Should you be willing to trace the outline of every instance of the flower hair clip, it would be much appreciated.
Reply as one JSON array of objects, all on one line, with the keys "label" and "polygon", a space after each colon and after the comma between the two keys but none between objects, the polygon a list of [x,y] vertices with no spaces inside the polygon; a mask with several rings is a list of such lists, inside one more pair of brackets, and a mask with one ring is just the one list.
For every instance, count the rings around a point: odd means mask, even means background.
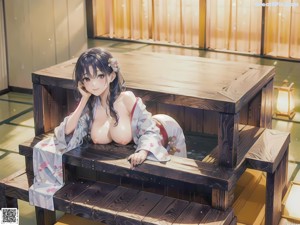
[{"label": "flower hair clip", "polygon": [[109,58],[108,63],[109,63],[108,66],[112,68],[114,72],[119,72],[119,68],[117,60],[114,58]]}]

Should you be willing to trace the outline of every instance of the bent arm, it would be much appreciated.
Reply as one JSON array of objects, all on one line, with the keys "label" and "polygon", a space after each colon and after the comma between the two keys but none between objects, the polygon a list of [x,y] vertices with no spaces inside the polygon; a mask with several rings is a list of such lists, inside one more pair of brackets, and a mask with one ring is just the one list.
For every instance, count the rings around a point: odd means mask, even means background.
[{"label": "bent arm", "polygon": [[159,161],[169,161],[170,157],[167,150],[161,143],[162,139],[160,133],[160,131],[155,122],[152,118],[152,114],[146,110],[146,107],[140,98],[139,100],[138,98],[137,103],[132,116],[132,122],[131,120],[132,128],[133,139],[137,147],[136,152],[143,150],[148,151],[147,159]]},{"label": "bent arm", "polygon": [[86,98],[82,97],[77,107],[73,113],[71,114],[66,122],[65,129],[65,135],[68,135],[72,133],[76,128],[78,124],[79,120],[86,105],[88,101],[88,98]]}]

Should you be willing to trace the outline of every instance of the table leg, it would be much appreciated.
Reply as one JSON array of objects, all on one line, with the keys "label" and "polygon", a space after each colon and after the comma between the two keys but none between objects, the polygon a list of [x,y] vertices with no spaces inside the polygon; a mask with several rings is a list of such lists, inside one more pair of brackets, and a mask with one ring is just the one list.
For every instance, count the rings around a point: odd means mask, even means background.
[{"label": "table leg", "polygon": [[237,147],[239,138],[238,127],[239,118],[239,114],[230,114],[220,113],[219,116],[218,140],[219,151],[219,164],[223,166],[232,168],[236,166],[237,160]]},{"label": "table leg", "polygon": [[281,203],[284,196],[287,190],[287,178],[288,154],[288,150],[287,150],[276,170],[274,173],[267,173],[266,194],[266,205],[265,220],[265,224],[268,225],[278,224],[280,220],[281,216]]}]

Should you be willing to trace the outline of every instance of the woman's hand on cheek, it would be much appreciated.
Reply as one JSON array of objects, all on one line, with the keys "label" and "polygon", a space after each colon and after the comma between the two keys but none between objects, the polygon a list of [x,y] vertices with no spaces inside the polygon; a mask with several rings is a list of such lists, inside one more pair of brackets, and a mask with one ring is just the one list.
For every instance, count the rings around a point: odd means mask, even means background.
[{"label": "woman's hand on cheek", "polygon": [[80,93],[82,96],[82,98],[88,99],[91,95],[91,93],[86,90],[84,86],[81,82],[78,82],[78,89]]},{"label": "woman's hand on cheek", "polygon": [[131,169],[132,169],[137,166],[143,163],[147,157],[148,153],[149,152],[145,150],[141,150],[138,152],[134,153],[128,157],[128,161],[129,161],[131,165]]}]

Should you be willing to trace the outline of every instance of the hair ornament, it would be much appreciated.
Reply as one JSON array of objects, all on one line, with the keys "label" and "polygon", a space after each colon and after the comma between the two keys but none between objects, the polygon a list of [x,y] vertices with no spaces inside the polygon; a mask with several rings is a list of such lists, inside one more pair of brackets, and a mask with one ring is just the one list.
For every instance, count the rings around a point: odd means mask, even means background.
[{"label": "hair ornament", "polygon": [[119,72],[119,68],[117,59],[113,58],[109,58],[108,63],[109,63],[108,66],[111,67],[114,72]]}]

